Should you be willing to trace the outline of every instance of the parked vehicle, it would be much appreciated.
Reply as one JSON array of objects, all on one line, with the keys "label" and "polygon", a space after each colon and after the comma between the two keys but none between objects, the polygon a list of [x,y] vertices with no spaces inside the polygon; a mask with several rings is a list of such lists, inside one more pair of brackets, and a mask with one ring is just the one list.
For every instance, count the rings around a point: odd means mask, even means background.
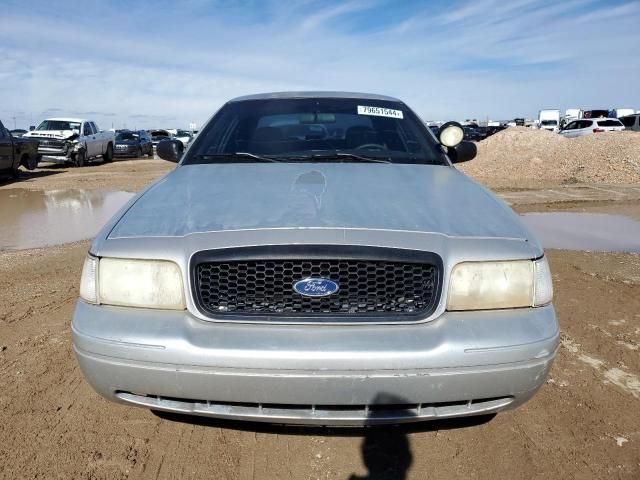
[{"label": "parked vehicle", "polygon": [[226,418],[291,424],[366,425],[494,413],[523,404],[543,385],[559,345],[559,331],[553,306],[551,278],[542,247],[505,204],[451,165],[475,157],[475,144],[462,141],[463,131],[455,121],[442,126],[437,140],[408,106],[392,97],[335,92],[297,93],[251,95],[230,101],[207,123],[186,153],[179,139],[163,140],[156,149],[159,156],[180,166],[131,200],[103,229],[90,248],[81,279],[80,296],[72,321],[73,346],[86,380],[103,396],[113,401],[160,410]]},{"label": "parked vehicle", "polygon": [[100,130],[94,121],[76,118],[54,118],[44,120],[36,129],[27,133],[22,137],[35,138],[39,140],[39,152],[45,161],[60,163],[70,163],[78,167],[82,167],[88,162],[100,158],[105,162],[110,162],[113,157],[115,138],[114,132]]},{"label": "parked vehicle", "polygon": [[487,136],[487,137],[492,135],[507,128],[506,125],[502,125],[498,122],[495,122],[499,124],[497,125],[489,125],[486,130]]},{"label": "parked vehicle", "polygon": [[605,109],[597,109],[593,110],[587,110],[583,111],[583,115],[582,118],[588,119],[605,118],[609,118],[609,111]]},{"label": "parked vehicle", "polygon": [[624,116],[631,115],[635,113],[635,110],[632,108],[615,108],[611,110],[610,110],[608,114],[609,119],[610,118],[620,118]]},{"label": "parked vehicle", "polygon": [[185,147],[192,141],[193,137],[191,133],[189,131],[185,130],[177,129],[175,135],[174,133],[174,137],[182,142]]},{"label": "parked vehicle", "polygon": [[525,124],[526,120],[523,118],[515,118],[513,121],[514,125],[517,126],[525,126]]},{"label": "parked vehicle", "polygon": [[115,138],[115,144],[114,155],[117,157],[141,157],[145,154],[153,158],[153,146],[151,136],[145,131],[133,131],[123,130],[117,132]]},{"label": "parked vehicle", "polygon": [[156,148],[158,143],[162,140],[169,139],[173,138],[173,136],[168,130],[158,129],[156,130],[150,130],[147,132],[151,135],[152,142],[154,149]]},{"label": "parked vehicle", "polygon": [[549,109],[547,110],[540,110],[538,117],[538,128],[548,130],[556,133],[559,129],[560,123],[560,109]]},{"label": "parked vehicle", "polygon": [[635,114],[631,115],[627,115],[619,119],[624,126],[626,130],[640,131],[640,114]]},{"label": "parked vehicle", "polygon": [[18,174],[20,164],[30,170],[34,170],[37,166],[40,160],[40,156],[38,152],[38,141],[13,136],[4,126],[0,120],[0,174],[9,174],[15,178]]},{"label": "parked vehicle", "polygon": [[563,129],[559,133],[564,136],[569,138],[582,136],[590,134],[624,130],[625,128],[621,121],[617,119],[609,118],[586,119],[576,120],[570,123]]},{"label": "parked vehicle", "polygon": [[22,137],[25,133],[28,133],[28,131],[23,129],[14,129],[9,131],[14,138],[18,138]]},{"label": "parked vehicle", "polygon": [[467,141],[478,141],[482,139],[482,135],[478,132],[476,128],[468,127],[463,127],[464,134],[463,138]]}]

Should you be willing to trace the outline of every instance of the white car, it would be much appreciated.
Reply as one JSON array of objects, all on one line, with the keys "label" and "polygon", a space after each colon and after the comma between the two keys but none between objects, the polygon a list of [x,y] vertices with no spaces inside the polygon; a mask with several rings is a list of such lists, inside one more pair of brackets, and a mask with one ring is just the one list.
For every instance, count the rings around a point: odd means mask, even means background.
[{"label": "white car", "polygon": [[595,133],[626,130],[624,126],[620,120],[612,118],[597,118],[595,119],[583,119],[575,120],[571,122],[558,133],[561,135],[568,138],[578,137]]}]

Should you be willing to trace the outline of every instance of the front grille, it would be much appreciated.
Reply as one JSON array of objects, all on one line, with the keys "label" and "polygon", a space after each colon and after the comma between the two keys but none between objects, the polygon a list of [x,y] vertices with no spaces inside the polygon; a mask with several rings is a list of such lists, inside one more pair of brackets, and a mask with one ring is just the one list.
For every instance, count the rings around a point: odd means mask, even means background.
[{"label": "front grille", "polygon": [[64,146],[64,142],[60,140],[44,139],[39,139],[39,146],[43,147],[52,148],[62,149]]},{"label": "front grille", "polygon": [[[233,258],[225,258],[224,253],[217,252],[215,258],[194,262],[193,273],[195,296],[203,313],[214,316],[231,315],[259,315],[286,317],[346,317],[350,320],[383,316],[389,319],[429,315],[435,307],[439,296],[441,267],[436,255],[417,252],[367,247],[359,251],[356,247],[350,247],[349,252],[333,247],[323,254],[319,248],[305,254],[305,246],[289,246],[285,254],[284,248],[270,247],[265,258],[255,258],[260,254],[252,249],[236,249]],[[321,278],[331,280],[339,285],[338,292],[322,297],[308,297],[296,292],[293,287],[296,282],[308,278]],[[246,250],[250,258],[244,258],[237,250]]]}]

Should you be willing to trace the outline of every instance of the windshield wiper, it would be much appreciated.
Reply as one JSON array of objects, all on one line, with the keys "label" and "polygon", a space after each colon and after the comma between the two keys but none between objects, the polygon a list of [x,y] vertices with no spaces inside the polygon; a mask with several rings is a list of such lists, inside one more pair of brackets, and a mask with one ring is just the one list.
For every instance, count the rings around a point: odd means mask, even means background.
[{"label": "windshield wiper", "polygon": [[388,160],[363,156],[351,153],[341,152],[336,152],[335,153],[292,156],[278,157],[284,160],[328,160],[326,161],[337,160],[339,161],[346,160],[367,163],[384,163],[388,164],[393,162]]},{"label": "windshield wiper", "polygon": [[228,152],[230,153],[206,154],[199,154],[194,156],[194,159],[207,161],[209,160],[213,161],[222,160],[240,160],[262,162],[278,162],[279,160],[272,158],[260,156],[252,153],[246,152]]}]

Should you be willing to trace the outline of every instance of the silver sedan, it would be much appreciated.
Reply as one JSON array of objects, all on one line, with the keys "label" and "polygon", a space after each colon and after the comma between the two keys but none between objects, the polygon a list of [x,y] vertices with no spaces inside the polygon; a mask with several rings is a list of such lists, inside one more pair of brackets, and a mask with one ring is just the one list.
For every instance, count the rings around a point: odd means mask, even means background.
[{"label": "silver sedan", "polygon": [[444,124],[436,134],[429,133],[416,114],[398,99],[376,95],[318,92],[256,95],[232,100],[214,115],[186,151],[178,140],[165,140],[158,145],[158,156],[178,163],[177,168],[132,199],[98,234],[86,259],[72,325],[74,350],[85,377],[97,392],[112,401],[159,410],[223,418],[294,424],[337,425],[371,425],[494,413],[519,406],[531,398],[544,383],[558,348],[559,332],[552,301],[551,275],[541,246],[506,205],[454,168],[453,163],[473,159],[476,146],[462,141],[462,128],[454,123]]}]

